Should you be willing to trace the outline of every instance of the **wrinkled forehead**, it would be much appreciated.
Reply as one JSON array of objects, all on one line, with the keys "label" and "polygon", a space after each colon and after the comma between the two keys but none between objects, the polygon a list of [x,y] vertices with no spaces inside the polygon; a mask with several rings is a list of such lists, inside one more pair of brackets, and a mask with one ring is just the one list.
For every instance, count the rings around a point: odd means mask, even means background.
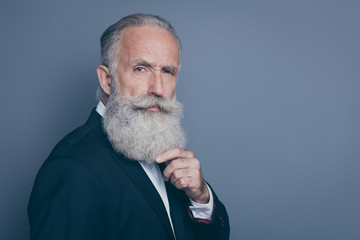
[{"label": "wrinkled forehead", "polygon": [[130,34],[135,32],[138,33],[145,33],[146,35],[146,32],[158,32],[160,31],[166,33],[169,37],[170,35],[172,39],[176,41],[179,49],[181,49],[181,46],[180,41],[177,36],[172,33],[165,28],[159,26],[153,25],[143,25],[139,26],[129,26],[123,29],[120,34],[119,41],[120,41]]},{"label": "wrinkled forehead", "polygon": [[134,49],[139,49],[143,48],[145,50],[155,50],[160,53],[165,53],[169,54],[176,55],[179,62],[181,48],[179,43],[177,39],[169,32],[165,29],[157,26],[146,25],[144,26],[132,26],[124,29],[119,38],[118,45],[119,50]]}]

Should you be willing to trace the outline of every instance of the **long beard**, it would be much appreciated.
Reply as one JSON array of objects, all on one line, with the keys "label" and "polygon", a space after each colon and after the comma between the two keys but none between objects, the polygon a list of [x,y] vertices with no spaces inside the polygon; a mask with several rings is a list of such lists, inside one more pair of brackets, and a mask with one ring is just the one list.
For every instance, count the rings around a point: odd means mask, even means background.
[{"label": "long beard", "polygon": [[[169,149],[176,147],[184,148],[186,144],[186,137],[180,123],[183,115],[183,105],[174,99],[170,100],[150,95],[142,97],[128,97],[122,96],[117,92],[113,92],[110,96],[107,104],[107,108],[103,118],[103,127],[113,148],[119,153],[121,153],[131,160],[154,162],[157,155]],[[156,106],[161,110],[158,112],[147,111],[146,108]]]}]

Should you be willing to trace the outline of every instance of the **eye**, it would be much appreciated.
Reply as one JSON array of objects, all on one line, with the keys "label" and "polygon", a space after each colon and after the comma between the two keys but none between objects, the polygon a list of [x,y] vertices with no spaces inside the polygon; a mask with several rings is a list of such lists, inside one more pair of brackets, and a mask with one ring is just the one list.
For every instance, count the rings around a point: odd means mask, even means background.
[{"label": "eye", "polygon": [[166,69],[163,69],[163,72],[167,74],[173,75],[174,76],[176,74],[175,71],[170,70]]},{"label": "eye", "polygon": [[142,72],[146,70],[142,67],[137,67],[133,70],[136,72]]}]

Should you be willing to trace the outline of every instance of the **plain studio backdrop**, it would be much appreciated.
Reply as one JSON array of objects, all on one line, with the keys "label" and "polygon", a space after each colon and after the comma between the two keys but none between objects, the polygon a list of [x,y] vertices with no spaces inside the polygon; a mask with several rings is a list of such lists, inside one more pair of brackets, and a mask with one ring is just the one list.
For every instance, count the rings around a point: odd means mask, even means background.
[{"label": "plain studio backdrop", "polygon": [[178,79],[177,97],[185,106],[184,126],[189,138],[188,149],[193,151],[202,163],[204,175],[226,206],[230,217],[231,240],[247,240],[360,239],[360,189],[359,185],[360,155],[360,1],[177,1],[173,0],[151,1],[143,0],[115,1],[26,1],[2,1],[0,5],[1,98],[0,235],[0,239],[29,240],[29,229],[26,208],[36,173],[54,146],[64,135],[85,122],[92,108],[96,106],[95,93],[98,83],[95,69],[100,62],[99,39],[105,28],[127,14],[142,12],[161,15],[174,25],[182,42],[182,68]]}]

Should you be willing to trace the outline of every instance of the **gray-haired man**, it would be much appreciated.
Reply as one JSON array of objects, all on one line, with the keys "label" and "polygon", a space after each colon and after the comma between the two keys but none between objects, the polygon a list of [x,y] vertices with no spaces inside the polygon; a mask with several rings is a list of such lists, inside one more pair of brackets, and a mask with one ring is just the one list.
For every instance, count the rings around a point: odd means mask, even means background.
[{"label": "gray-haired man", "polygon": [[84,125],[72,132],[59,142],[41,168],[35,182],[28,209],[32,239],[201,239],[229,239],[229,222],[225,208],[204,180],[199,161],[191,151],[185,149],[185,135],[180,125],[182,114],[182,105],[176,101],[175,96],[181,49],[179,40],[171,24],[160,17],[146,14],[135,14],[123,18],[108,28],[101,37],[102,64],[96,67],[100,85],[98,92],[100,100],[98,105]]}]

